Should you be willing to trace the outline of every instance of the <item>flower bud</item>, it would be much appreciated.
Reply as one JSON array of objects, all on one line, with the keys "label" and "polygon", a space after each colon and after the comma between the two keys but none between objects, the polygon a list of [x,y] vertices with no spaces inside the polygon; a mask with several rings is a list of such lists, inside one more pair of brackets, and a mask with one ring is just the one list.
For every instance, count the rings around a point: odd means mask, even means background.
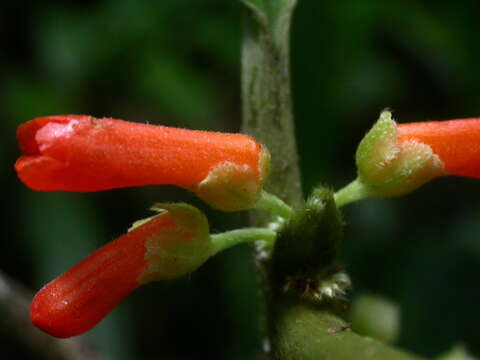
[{"label": "flower bud", "polygon": [[100,119],[83,115],[61,115],[37,118],[19,126],[17,133],[18,142],[24,155],[17,160],[15,167],[19,177],[30,188],[40,191],[58,191],[91,192],[125,187],[161,184],[177,185],[193,191],[212,206],[221,210],[230,211],[246,209],[252,207],[259,197],[269,166],[268,150],[247,135],[180,129],[129,122],[107,118]]},{"label": "flower bud", "polygon": [[210,239],[207,220],[199,210],[186,204],[162,204],[154,208],[162,213],[135,223],[128,233],[104,246],[62,275],[43,287],[33,299],[30,316],[32,323],[44,331],[56,337],[65,338],[81,334],[89,330],[99,322],[125,297],[139,286],[150,281],[176,278],[192,271],[205,262],[214,251]]}]

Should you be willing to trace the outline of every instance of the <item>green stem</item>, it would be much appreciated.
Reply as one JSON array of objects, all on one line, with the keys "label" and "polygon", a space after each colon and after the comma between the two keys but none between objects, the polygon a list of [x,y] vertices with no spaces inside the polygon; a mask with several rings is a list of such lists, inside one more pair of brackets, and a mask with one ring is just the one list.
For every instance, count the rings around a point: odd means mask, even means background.
[{"label": "green stem", "polygon": [[[247,7],[242,45],[242,100],[243,130],[265,145],[272,155],[271,172],[264,188],[295,208],[301,207],[304,203],[296,144],[291,97],[289,52],[289,33],[291,19],[296,0],[241,0]],[[263,297],[258,300],[265,316],[261,320],[260,328],[263,344],[271,344],[273,333],[271,307],[275,300],[271,291],[273,279],[270,273],[270,262],[264,251],[256,250],[255,261],[261,281]],[[265,226],[275,220],[274,212],[268,213],[253,211],[250,218],[252,225]],[[270,357],[269,346],[262,346],[265,360]]]},{"label": "green stem", "polygon": [[262,191],[260,198],[255,205],[255,209],[267,211],[274,215],[279,216],[285,219],[290,218],[294,213],[293,209],[278,197],[265,191]]},{"label": "green stem", "polygon": [[290,360],[294,359],[309,360],[395,360],[420,360],[421,358],[396,349],[371,338],[360,336],[349,329],[349,324],[333,313],[331,307],[327,305],[314,305],[311,301],[297,300],[283,296],[276,304],[275,313],[278,335],[273,339],[277,342],[272,344],[274,349],[273,360]]},{"label": "green stem", "polygon": [[349,184],[335,193],[334,198],[338,208],[342,207],[350,203],[358,201],[363,200],[371,196],[369,189],[363,184],[359,178],[357,178]]},{"label": "green stem", "polygon": [[[297,152],[292,108],[290,78],[289,45],[289,36],[290,22],[296,0],[242,0],[248,7],[248,11],[245,21],[245,29],[242,47],[242,90],[243,130],[254,137],[268,148],[272,155],[271,172],[265,188],[294,207],[300,207],[303,203],[303,198]],[[255,225],[263,225],[269,222],[271,218],[259,215],[255,220]]]},{"label": "green stem", "polygon": [[259,241],[264,249],[266,247],[271,248],[273,245],[276,237],[276,233],[272,230],[261,228],[246,228],[244,229],[239,229],[211,235],[211,239],[213,244],[214,250],[212,256],[217,253],[239,244],[244,243]]},{"label": "green stem", "polygon": [[[282,290],[286,278],[299,272],[299,266],[288,267],[288,263],[296,265],[295,258],[305,258],[303,253],[294,252],[288,244],[308,244],[302,221],[314,221],[318,218],[304,206],[297,155],[290,88],[289,51],[289,34],[290,22],[296,0],[242,0],[248,7],[242,49],[242,81],[243,129],[268,147],[272,155],[272,171],[266,186],[267,190],[304,214],[300,217],[292,216],[286,224],[275,243],[275,248],[270,257],[261,256],[263,252],[257,252],[256,261],[259,272],[262,276],[265,312],[263,327],[264,343],[270,345],[265,347],[265,358],[277,360],[317,360],[370,359],[395,360],[418,359],[395,350],[373,340],[364,338],[347,329],[344,322],[336,314],[335,302],[327,303],[320,307],[316,306],[300,297],[293,301]],[[252,222],[257,226],[264,226],[272,221],[272,215],[282,214],[290,216],[288,211],[265,194],[257,207],[269,210],[270,214],[252,213]],[[368,197],[368,192],[357,180],[335,195],[338,207]],[[322,228],[313,228],[326,234],[317,241],[328,241],[336,236],[337,226],[326,218]],[[242,242],[233,238],[225,240],[225,244]],[[308,254],[309,246],[296,248],[304,251]],[[299,232],[291,231],[295,225]],[[249,242],[252,235],[246,235]]]}]

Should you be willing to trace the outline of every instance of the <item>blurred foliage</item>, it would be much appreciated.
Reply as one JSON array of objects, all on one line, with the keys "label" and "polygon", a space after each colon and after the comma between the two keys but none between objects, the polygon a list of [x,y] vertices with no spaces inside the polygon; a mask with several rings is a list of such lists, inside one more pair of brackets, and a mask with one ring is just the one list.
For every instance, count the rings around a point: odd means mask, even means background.
[{"label": "blurred foliage", "polygon": [[367,336],[389,344],[395,344],[399,335],[400,325],[400,312],[398,306],[387,299],[373,294],[364,293],[352,300],[349,316],[353,330],[360,335]]},{"label": "blurred foliage", "polygon": [[[6,232],[0,246],[0,268],[35,290],[104,243],[123,233],[134,220],[144,217],[149,206],[156,201],[187,201],[204,206],[183,191],[169,187],[149,187],[90,194],[39,194],[26,189],[16,178],[11,166],[18,155],[14,134],[17,125],[36,116],[66,113],[80,113],[194,128],[236,131],[240,125],[240,51],[242,11],[239,1],[205,0],[141,0],[7,2],[0,4],[0,32],[3,44],[0,59],[0,159],[5,166],[0,170],[2,227]],[[480,116],[480,49],[478,45],[480,2],[476,0],[442,1],[327,1],[299,0],[292,35],[292,69],[297,132],[306,191],[321,181],[339,188],[355,177],[353,156],[357,143],[384,107],[390,107],[400,122]],[[480,183],[474,180],[448,178],[437,180],[403,199],[390,200],[369,200],[345,209],[347,223],[343,259],[352,275],[356,293],[368,291],[387,296],[402,308],[400,346],[426,356],[439,355],[461,340],[473,354],[480,355],[477,324],[480,320],[478,276],[480,272]],[[215,258],[190,277],[178,281],[152,284],[138,290],[87,338],[112,359],[253,359],[260,345],[256,280],[247,245],[228,251]],[[244,219],[242,214],[221,214],[208,210],[212,228],[217,231],[238,227]],[[0,339],[1,348],[7,359],[18,351],[18,342],[5,336]]]}]

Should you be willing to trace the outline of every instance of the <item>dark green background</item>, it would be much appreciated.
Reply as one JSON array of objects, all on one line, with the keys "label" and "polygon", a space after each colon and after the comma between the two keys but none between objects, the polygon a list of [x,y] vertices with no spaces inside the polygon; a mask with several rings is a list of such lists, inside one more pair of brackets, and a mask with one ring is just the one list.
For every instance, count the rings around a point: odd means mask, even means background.
[{"label": "dark green background", "polygon": [[[240,55],[242,8],[236,0],[114,0],[106,1],[45,1],[7,2],[0,5],[0,153],[1,215],[0,269],[35,290],[109,240],[124,233],[132,221],[147,216],[147,208],[156,201],[190,201],[208,211],[213,232],[241,226],[245,214],[223,214],[212,211],[185,192],[171,187],[147,187],[88,194],[36,193],[23,186],[16,178],[12,165],[19,154],[14,137],[17,125],[36,116],[69,113],[87,114],[199,129],[237,131],[240,126]],[[292,33],[292,70],[297,136],[306,193],[318,182],[339,188],[355,177],[353,156],[356,145],[384,107],[390,107],[400,122],[480,116],[480,4],[477,0],[439,1],[299,0]],[[402,331],[397,345],[426,356],[435,356],[462,340],[473,354],[480,355],[478,324],[480,320],[480,180],[445,178],[434,181],[409,196],[393,200],[371,200],[350,206],[344,211],[347,224],[343,256],[354,282],[352,297],[365,291],[380,294],[400,304]],[[86,338],[111,359],[254,359],[259,342],[257,332],[256,283],[247,245],[222,253],[186,279],[148,285],[136,291]],[[40,358],[10,336],[7,329],[0,329],[2,358]]]}]

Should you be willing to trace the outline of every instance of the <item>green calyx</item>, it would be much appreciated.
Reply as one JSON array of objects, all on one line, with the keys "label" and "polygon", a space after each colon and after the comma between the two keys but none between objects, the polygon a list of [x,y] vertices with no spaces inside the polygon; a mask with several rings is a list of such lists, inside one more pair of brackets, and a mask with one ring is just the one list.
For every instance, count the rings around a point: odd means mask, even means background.
[{"label": "green calyx", "polygon": [[248,165],[240,165],[232,162],[226,161],[219,164],[212,169],[206,178],[197,185],[190,189],[200,198],[214,208],[226,212],[251,209],[259,199],[262,191],[264,182],[269,173],[270,167],[270,154],[264,146],[259,155],[258,171],[256,171]]},{"label": "green calyx", "polygon": [[379,197],[384,198],[404,195],[416,189],[432,179],[445,174],[442,161],[432,150],[428,145],[414,141],[399,142],[397,138],[397,125],[393,119],[390,111],[386,110],[381,113],[379,118],[372,128],[361,141],[356,151],[356,163],[358,171],[358,178],[335,195],[338,207],[348,203],[370,197]]},{"label": "green calyx", "polygon": [[135,222],[128,231],[131,231],[151,221],[160,216],[170,216],[173,222],[151,234],[145,240],[145,256],[146,268],[137,280],[141,283],[146,283],[151,281],[171,279],[179,277],[194,271],[211,257],[220,252],[236,245],[243,243],[256,242],[258,246],[267,250],[272,248],[277,235],[275,231],[264,228],[249,228],[239,229],[217,234],[210,234],[207,218],[200,210],[190,205],[182,203],[170,204],[155,204],[151,209],[159,214]]},{"label": "green calyx", "polygon": [[135,222],[130,230],[131,230],[149,221],[153,218],[169,213],[174,223],[173,226],[166,227],[157,233],[152,234],[146,239],[145,244],[146,249],[145,256],[147,267],[139,278],[139,282],[144,283],[149,281],[170,279],[179,277],[193,271],[205,262],[213,253],[213,248],[209,232],[208,222],[204,214],[196,208],[190,205],[181,203],[182,204],[155,204],[151,209],[160,213],[159,215]]}]

